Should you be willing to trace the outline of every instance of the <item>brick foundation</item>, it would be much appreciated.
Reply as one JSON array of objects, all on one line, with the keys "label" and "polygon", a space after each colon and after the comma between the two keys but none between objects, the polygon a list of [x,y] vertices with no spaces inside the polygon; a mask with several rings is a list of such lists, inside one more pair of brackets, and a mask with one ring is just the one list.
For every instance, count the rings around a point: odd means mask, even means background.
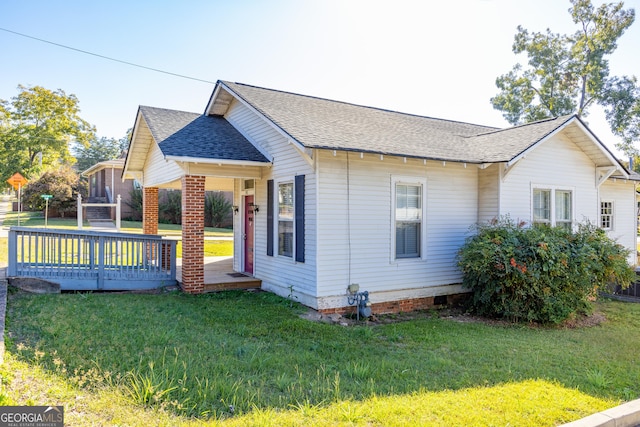
[{"label": "brick foundation", "polygon": [[182,178],[182,288],[184,292],[195,294],[204,292],[204,214],[205,180],[205,176],[197,176],[187,175]]},{"label": "brick foundation", "polygon": [[[456,294],[439,297],[429,297],[374,303],[371,305],[372,313],[377,315],[416,311],[434,308],[441,308],[445,306],[457,306],[463,304],[470,294],[466,293]],[[320,309],[318,312],[325,315],[330,314],[339,314],[343,315],[356,313],[356,306],[346,306],[327,309]]]}]

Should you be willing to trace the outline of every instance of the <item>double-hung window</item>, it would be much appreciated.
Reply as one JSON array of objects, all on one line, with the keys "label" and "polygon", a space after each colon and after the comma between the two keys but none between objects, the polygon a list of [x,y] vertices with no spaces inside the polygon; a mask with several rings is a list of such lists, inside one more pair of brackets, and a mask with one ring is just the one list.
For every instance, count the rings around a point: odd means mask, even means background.
[{"label": "double-hung window", "polygon": [[395,259],[418,258],[422,257],[424,249],[423,244],[423,183],[419,182],[415,183],[413,182],[395,181],[394,186],[395,193],[394,208],[395,250]]},{"label": "double-hung window", "polygon": [[533,188],[533,221],[534,225],[539,224],[561,227],[570,230],[572,229],[573,215],[573,192],[570,190],[551,188],[547,189]]},{"label": "double-hung window", "polygon": [[605,230],[613,230],[613,201],[601,201],[600,206],[600,227]]},{"label": "double-hung window", "polygon": [[292,258],[296,262],[305,263],[305,175],[296,175],[293,180],[276,182],[272,179],[267,180],[267,242],[266,253],[268,257],[276,255]]},{"label": "double-hung window", "polygon": [[293,246],[294,242],[293,238],[294,234],[294,189],[293,182],[287,182],[278,184],[278,255],[293,257]]}]

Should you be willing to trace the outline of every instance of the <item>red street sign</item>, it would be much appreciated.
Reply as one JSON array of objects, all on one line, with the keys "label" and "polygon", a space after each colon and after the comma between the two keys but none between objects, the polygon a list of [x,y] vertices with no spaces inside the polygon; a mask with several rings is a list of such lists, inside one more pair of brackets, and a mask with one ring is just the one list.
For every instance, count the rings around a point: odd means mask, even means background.
[{"label": "red street sign", "polygon": [[13,190],[17,190],[25,184],[27,183],[27,181],[21,174],[17,172],[8,179],[7,182],[15,189]]}]

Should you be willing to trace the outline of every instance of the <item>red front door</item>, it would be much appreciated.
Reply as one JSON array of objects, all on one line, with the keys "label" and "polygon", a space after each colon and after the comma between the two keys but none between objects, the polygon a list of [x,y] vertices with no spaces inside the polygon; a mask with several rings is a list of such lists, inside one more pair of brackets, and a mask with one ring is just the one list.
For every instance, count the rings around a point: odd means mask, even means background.
[{"label": "red front door", "polygon": [[253,204],[254,200],[254,196],[244,196],[244,232],[243,236],[244,252],[244,272],[246,273],[253,274],[254,270],[254,208]]}]

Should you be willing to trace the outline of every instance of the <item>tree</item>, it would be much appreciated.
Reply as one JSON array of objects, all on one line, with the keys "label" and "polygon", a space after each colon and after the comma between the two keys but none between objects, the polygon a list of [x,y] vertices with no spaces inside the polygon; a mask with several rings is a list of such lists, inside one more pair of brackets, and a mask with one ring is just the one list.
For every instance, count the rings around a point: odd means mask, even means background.
[{"label": "tree", "polygon": [[52,91],[39,86],[29,88],[19,85],[20,93],[11,99],[11,102],[0,101],[2,108],[0,115],[2,126],[0,130],[0,179],[4,181],[13,173],[19,171],[28,178],[35,175],[49,166],[57,166],[67,164],[71,159],[69,145],[72,140],[85,146],[94,137],[95,129],[79,116],[79,102],[75,95],[67,95],[62,89]]},{"label": "tree", "polygon": [[77,195],[79,191],[85,197],[87,192],[85,187],[78,174],[69,167],[65,167],[58,169],[53,169],[43,173],[40,177],[28,183],[25,187],[23,193],[23,204],[30,210],[43,210],[45,207],[45,200],[40,196],[48,194],[53,196],[49,202],[49,207],[53,212],[53,214],[57,213],[64,217],[65,213],[77,211]]},{"label": "tree", "polygon": [[572,7],[568,10],[578,29],[575,33],[568,35],[553,33],[548,29],[544,32],[530,32],[518,25],[512,49],[515,54],[526,54],[528,60],[527,67],[517,63],[511,71],[496,78],[496,85],[500,91],[491,101],[494,108],[501,111],[508,122],[514,125],[569,114],[586,117],[591,106],[597,103],[604,107],[612,132],[625,141],[618,147],[630,152],[634,141],[639,138],[640,93],[635,76],[610,77],[608,58],[617,48],[617,41],[634,22],[636,12],[632,9],[623,9],[624,3],[604,4],[595,9],[589,0],[570,0]]},{"label": "tree", "polygon": [[81,172],[102,161],[117,159],[121,153],[121,142],[113,138],[100,137],[102,138],[92,138],[88,145],[77,143],[74,148],[76,160],[76,167],[79,172]]}]

